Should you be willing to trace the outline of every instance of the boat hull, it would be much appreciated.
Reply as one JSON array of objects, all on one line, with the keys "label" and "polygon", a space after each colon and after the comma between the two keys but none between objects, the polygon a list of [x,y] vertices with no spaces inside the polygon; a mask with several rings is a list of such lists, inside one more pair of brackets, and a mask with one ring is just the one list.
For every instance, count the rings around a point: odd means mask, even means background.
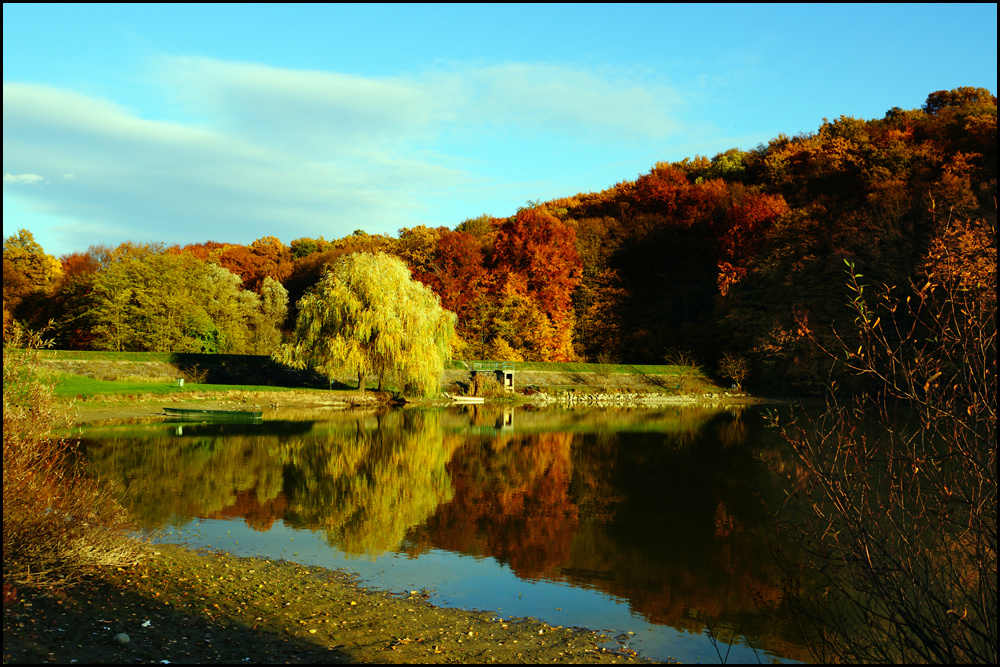
[{"label": "boat hull", "polygon": [[206,410],[192,409],[171,408],[163,407],[164,414],[169,417],[190,420],[213,421],[235,421],[244,422],[261,421],[263,415],[262,411]]}]

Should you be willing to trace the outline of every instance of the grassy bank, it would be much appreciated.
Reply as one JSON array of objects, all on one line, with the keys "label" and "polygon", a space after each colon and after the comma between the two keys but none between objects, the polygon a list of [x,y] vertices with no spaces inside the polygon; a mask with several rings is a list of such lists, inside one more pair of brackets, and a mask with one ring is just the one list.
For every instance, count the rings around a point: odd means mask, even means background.
[{"label": "grassy bank", "polygon": [[[691,366],[661,365],[621,364],[607,364],[576,362],[526,362],[515,362],[516,371],[579,373],[601,373],[647,375],[674,375],[682,373],[695,372]],[[451,370],[465,369],[474,361],[452,360],[447,368]]]},{"label": "grassy bank", "polygon": [[[60,351],[47,350],[40,354],[57,398],[90,400],[96,397],[141,398],[171,397],[177,399],[209,393],[302,391],[331,389],[348,394],[357,390],[356,382],[348,376],[332,383],[315,373],[290,369],[275,363],[268,356],[116,352]],[[688,366],[535,362],[517,362],[516,369],[521,379],[515,382],[519,391],[531,385],[536,391],[591,391],[610,388],[617,391],[642,391],[698,394],[721,390],[696,368]],[[467,388],[468,372],[472,362],[455,360],[447,365],[445,387],[451,393],[463,393]],[[184,378],[184,385],[179,387],[178,378]],[[367,388],[375,388],[373,380]]]},{"label": "grassy bank", "polygon": [[[251,364],[263,368],[272,365],[270,357],[263,355],[240,355],[152,352],[81,351],[75,350],[41,350],[40,355],[41,360],[143,362],[156,362],[172,364],[180,367],[186,365],[200,365],[204,367],[222,364]],[[604,364],[576,362],[537,362],[525,361],[516,363],[516,370],[563,372],[604,372],[649,375],[666,375],[689,371],[690,366],[665,365]],[[446,367],[447,370],[464,370],[473,361],[459,360],[451,360]]]},{"label": "grassy bank", "polygon": [[214,393],[224,393],[237,391],[250,392],[267,392],[300,391],[303,389],[265,385],[212,384],[204,383],[185,383],[180,387],[176,381],[167,381],[156,379],[149,380],[144,378],[119,380],[105,380],[67,373],[54,372],[47,375],[53,385],[54,394],[59,397],[93,398],[99,396],[171,396],[182,397],[209,392]]},{"label": "grassy bank", "polygon": [[48,349],[39,351],[40,359],[45,360],[106,361],[157,362],[175,364],[179,365],[184,364],[211,361],[215,363],[250,362],[265,364],[270,358],[265,355],[200,354],[200,353],[148,352],[89,351],[79,350],[56,350]]}]

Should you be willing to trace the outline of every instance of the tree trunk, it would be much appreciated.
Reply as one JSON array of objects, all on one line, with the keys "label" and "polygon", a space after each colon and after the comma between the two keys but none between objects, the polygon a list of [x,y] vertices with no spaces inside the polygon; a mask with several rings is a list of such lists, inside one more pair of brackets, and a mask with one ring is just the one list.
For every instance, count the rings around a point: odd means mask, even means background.
[{"label": "tree trunk", "polygon": [[364,393],[365,389],[364,380],[364,375],[363,371],[359,371],[359,386],[358,388],[361,393]]}]

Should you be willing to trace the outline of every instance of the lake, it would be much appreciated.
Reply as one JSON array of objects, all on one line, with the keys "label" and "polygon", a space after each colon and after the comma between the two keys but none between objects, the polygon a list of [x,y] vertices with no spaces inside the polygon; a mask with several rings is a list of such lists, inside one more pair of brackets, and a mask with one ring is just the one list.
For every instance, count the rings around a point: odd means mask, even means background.
[{"label": "lake", "polygon": [[767,426],[759,408],[673,406],[654,409],[569,410],[554,408],[469,406],[443,409],[408,409],[381,413],[271,411],[261,424],[162,423],[84,428],[82,435],[87,463],[96,475],[115,480],[144,530],[160,532],[157,539],[356,572],[364,586],[393,591],[426,590],[434,604],[495,611],[502,618],[535,617],[555,625],[587,627],[609,633],[612,648],[627,646],[652,659],[712,662],[798,661],[808,658],[789,619],[763,609],[782,609],[781,571],[771,554],[776,533],[765,506],[781,498],[792,455]]}]

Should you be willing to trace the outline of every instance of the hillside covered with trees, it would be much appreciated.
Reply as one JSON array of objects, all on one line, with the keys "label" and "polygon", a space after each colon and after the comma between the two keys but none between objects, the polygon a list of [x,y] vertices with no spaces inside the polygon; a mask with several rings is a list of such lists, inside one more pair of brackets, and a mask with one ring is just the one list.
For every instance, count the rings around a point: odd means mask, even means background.
[{"label": "hillside covered with trees", "polygon": [[845,260],[871,284],[909,287],[947,274],[996,306],[997,97],[983,88],[932,92],[920,109],[890,109],[882,119],[826,119],[815,132],[794,137],[780,136],[754,148],[655,164],[647,173],[604,190],[529,204],[506,217],[480,216],[454,226],[402,228],[396,237],[356,232],[341,239],[299,238],[287,244],[270,235],[245,246],[209,241],[183,247],[127,243],[115,248],[95,247],[57,259],[47,255],[27,230],[5,239],[3,275],[4,333],[15,319],[36,330],[52,320],[57,346],[73,349],[144,350],[270,354],[295,326],[298,302],[339,257],[360,251],[394,254],[457,315],[453,357],[551,361],[584,359],[655,363],[680,353],[714,370],[720,358],[746,360],[749,386],[816,392],[826,384],[830,363],[820,346],[833,347],[835,331],[846,337],[855,316],[849,306]]}]

